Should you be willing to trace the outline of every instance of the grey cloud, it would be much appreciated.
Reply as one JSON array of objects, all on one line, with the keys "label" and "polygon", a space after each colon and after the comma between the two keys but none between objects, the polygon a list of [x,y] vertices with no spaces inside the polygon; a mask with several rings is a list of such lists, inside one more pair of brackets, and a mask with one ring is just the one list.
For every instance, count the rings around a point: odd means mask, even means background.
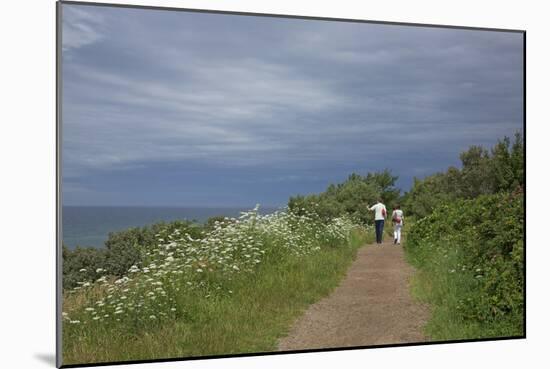
[{"label": "grey cloud", "polygon": [[87,11],[78,7],[63,7],[63,29],[62,46],[64,53],[96,42],[102,39],[104,35],[101,30],[103,25],[103,17],[99,14]]},{"label": "grey cloud", "polygon": [[[423,173],[429,168],[422,154],[432,152],[433,168],[440,168],[469,144],[492,144],[496,139],[522,128],[522,42],[520,34],[351,23],[316,22],[312,21],[113,9],[66,5],[64,15],[64,51],[71,56],[64,64],[64,168],[68,176],[78,177],[90,170],[132,169],[155,162],[182,161],[229,167],[285,167],[291,169],[352,167],[365,169],[370,163],[393,162],[404,155],[411,159],[404,171]],[[295,172],[271,177],[273,183],[282,178],[288,182],[299,181]]]}]

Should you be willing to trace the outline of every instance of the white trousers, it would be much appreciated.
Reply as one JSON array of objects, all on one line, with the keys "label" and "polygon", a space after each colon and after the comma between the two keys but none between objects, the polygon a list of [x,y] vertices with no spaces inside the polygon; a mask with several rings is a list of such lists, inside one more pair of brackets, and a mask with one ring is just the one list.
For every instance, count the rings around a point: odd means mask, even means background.
[{"label": "white trousers", "polygon": [[402,224],[394,224],[394,240],[397,240],[397,243],[400,243],[401,238],[401,234]]}]

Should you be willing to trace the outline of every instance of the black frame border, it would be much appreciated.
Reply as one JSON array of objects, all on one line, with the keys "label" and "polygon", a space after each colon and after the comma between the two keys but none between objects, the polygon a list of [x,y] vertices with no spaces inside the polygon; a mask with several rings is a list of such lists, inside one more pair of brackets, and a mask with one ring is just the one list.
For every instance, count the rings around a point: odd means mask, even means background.
[{"label": "black frame border", "polygon": [[[463,343],[515,340],[527,338],[527,298],[526,294],[527,286],[527,255],[526,251],[527,239],[527,198],[526,194],[527,182],[526,168],[527,158],[527,137],[526,122],[527,116],[526,81],[527,77],[526,64],[527,60],[526,53],[527,30],[433,24],[370,20],[277,14],[203,9],[109,3],[57,0],[56,5],[56,105],[55,113],[56,127],[56,368],[65,368],[94,367],[113,365],[119,365],[153,363],[247,357],[342,351],[399,347],[409,347]],[[62,139],[62,8],[64,4],[72,5],[168,11],[261,17],[310,20],[353,23],[436,28],[515,33],[521,33],[523,37],[523,121],[524,179],[523,197],[524,201],[524,271],[524,287],[523,292],[524,298],[523,335],[502,337],[405,343],[363,346],[337,347],[314,349],[279,351],[184,357],[106,362],[79,364],[62,364],[62,232],[62,199],[61,195],[62,177],[61,145]]]}]

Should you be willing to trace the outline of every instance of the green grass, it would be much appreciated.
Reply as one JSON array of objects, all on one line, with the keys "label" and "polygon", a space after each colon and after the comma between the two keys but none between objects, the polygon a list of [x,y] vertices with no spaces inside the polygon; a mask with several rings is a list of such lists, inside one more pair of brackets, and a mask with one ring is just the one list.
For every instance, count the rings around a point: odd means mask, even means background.
[{"label": "green grass", "polygon": [[372,242],[372,236],[354,231],[349,247],[326,247],[315,253],[299,258],[281,255],[271,257],[276,259],[262,263],[256,272],[239,276],[225,285],[234,293],[230,295],[215,295],[211,298],[187,293],[177,296],[186,309],[182,316],[169,324],[161,325],[143,332],[130,334],[106,329],[100,330],[89,330],[87,335],[64,336],[64,364],[185,357],[274,351],[279,338],[285,336],[295,319],[299,317],[309,305],[328,295],[339,283],[351,263],[355,259],[358,248],[367,242]]},{"label": "green grass", "polygon": [[412,295],[420,301],[431,305],[431,314],[430,319],[424,328],[425,334],[433,340],[446,340],[476,338],[486,336],[486,334],[477,323],[465,320],[458,314],[455,308],[458,304],[463,294],[462,288],[458,287],[467,284],[457,279],[450,280],[448,273],[430,273],[420,270],[413,277],[411,281],[411,289]]}]

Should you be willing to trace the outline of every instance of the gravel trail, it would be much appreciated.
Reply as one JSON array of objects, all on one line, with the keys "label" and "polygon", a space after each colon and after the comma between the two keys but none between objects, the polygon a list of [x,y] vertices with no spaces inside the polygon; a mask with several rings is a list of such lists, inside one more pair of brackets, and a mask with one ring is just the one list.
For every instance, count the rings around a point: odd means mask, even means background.
[{"label": "gravel trail", "polygon": [[430,315],[428,307],[415,301],[410,295],[409,282],[415,270],[405,261],[402,247],[385,241],[382,246],[374,244],[362,247],[344,279],[331,295],[310,306],[302,316],[295,322],[288,335],[279,341],[278,350],[282,351],[293,350],[362,346],[389,344],[423,342],[427,341],[422,329]]}]

